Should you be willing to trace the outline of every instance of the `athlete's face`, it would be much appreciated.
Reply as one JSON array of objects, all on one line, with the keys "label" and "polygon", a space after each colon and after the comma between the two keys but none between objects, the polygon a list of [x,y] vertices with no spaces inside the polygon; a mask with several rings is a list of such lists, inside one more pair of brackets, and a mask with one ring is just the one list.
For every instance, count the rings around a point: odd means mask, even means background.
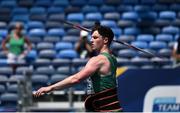
[{"label": "athlete's face", "polygon": [[104,44],[103,37],[99,34],[97,30],[93,32],[91,39],[91,43],[92,49],[96,51],[100,51]]},{"label": "athlete's face", "polygon": [[15,31],[17,34],[21,33],[22,29],[22,26],[19,24],[18,23],[15,27]]}]

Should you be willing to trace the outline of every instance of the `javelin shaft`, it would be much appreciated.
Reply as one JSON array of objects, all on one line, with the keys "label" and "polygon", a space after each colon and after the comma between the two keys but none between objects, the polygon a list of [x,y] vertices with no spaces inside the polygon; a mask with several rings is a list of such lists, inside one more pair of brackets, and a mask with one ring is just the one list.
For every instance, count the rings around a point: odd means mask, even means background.
[{"label": "javelin shaft", "polygon": [[73,27],[77,29],[83,30],[89,32],[91,32],[91,30],[79,25],[80,24],[76,24],[66,21],[62,20],[62,22]]},{"label": "javelin shaft", "polygon": [[154,57],[158,57],[156,55],[150,52],[137,47],[129,44],[128,43],[116,40],[113,40],[114,42],[122,44],[128,46],[130,48],[140,51],[144,53],[149,54]]},{"label": "javelin shaft", "polygon": [[[113,42],[119,43],[124,45],[128,47],[142,52],[150,55],[154,57],[158,57],[156,55],[150,52],[137,47],[129,44],[125,42],[116,40],[113,40]],[[77,29],[83,30],[89,32],[91,32],[91,30],[82,26],[81,26],[78,24],[74,24],[70,22],[66,21],[61,20],[63,21],[61,22],[65,22],[64,23],[69,25]]]}]

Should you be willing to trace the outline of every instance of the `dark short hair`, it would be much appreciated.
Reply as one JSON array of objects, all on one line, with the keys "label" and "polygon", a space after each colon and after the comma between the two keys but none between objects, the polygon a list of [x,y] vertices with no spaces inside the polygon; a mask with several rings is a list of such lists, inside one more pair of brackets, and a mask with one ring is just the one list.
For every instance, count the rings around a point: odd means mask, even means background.
[{"label": "dark short hair", "polygon": [[95,24],[95,25],[92,30],[92,33],[97,30],[101,36],[109,38],[108,39],[108,45],[110,45],[114,37],[114,34],[112,30],[110,30],[112,29],[106,26],[103,26],[99,24]]}]

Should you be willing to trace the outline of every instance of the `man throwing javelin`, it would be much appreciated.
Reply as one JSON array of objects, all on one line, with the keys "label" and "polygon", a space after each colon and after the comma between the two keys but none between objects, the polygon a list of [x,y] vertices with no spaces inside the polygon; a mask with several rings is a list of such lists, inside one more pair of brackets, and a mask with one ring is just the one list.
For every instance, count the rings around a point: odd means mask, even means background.
[{"label": "man throwing javelin", "polygon": [[59,90],[73,86],[75,84],[79,83],[83,80],[89,77],[91,78],[92,84],[92,91],[93,93],[88,96],[85,101],[85,107],[87,111],[96,112],[115,112],[122,111],[122,109],[118,100],[117,91],[116,86],[117,88],[116,77],[116,71],[117,65],[116,67],[117,62],[115,58],[112,54],[110,49],[110,45],[113,39],[114,35],[113,31],[108,27],[99,25],[99,26],[94,27],[92,30],[91,45],[92,49],[98,53],[98,55],[91,58],[90,59],[82,70],[75,74],[67,78],[52,85],[45,87],[40,88],[33,96],[38,97],[46,93],[59,89]]}]

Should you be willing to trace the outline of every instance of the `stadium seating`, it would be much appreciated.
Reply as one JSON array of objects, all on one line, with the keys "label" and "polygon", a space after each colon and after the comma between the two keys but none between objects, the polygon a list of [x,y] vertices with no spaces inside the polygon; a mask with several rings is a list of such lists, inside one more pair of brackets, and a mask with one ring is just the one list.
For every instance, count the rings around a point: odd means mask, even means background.
[{"label": "stadium seating", "polygon": [[173,36],[172,35],[164,34],[160,34],[155,36],[157,37],[155,39],[158,41],[171,42],[173,41]]},{"label": "stadium seating", "polygon": [[71,59],[77,58],[78,56],[77,52],[74,50],[63,50],[59,52],[57,56],[58,58]]},{"label": "stadium seating", "polygon": [[77,68],[78,67],[85,66],[86,62],[87,64],[87,59],[84,59],[76,58],[72,60],[72,66],[76,67]]},{"label": "stadium seating", "polygon": [[172,54],[172,50],[170,49],[164,48],[166,49],[160,49],[158,53],[159,56],[163,57],[170,58]]},{"label": "stadium seating", "polygon": [[10,67],[6,66],[5,67],[1,67],[0,70],[0,74],[3,74],[8,76],[12,75],[13,71],[14,70]]},{"label": "stadium seating", "polygon": [[89,0],[88,4],[93,5],[99,6],[103,4],[103,0],[97,0],[99,1],[93,0]]},{"label": "stadium seating", "polygon": [[39,0],[35,2],[35,5],[38,6],[47,7],[51,6],[51,0]]},{"label": "stadium seating", "polygon": [[131,60],[132,64],[138,66],[149,65],[150,64],[150,60],[149,62],[148,58],[134,57],[136,58],[132,58]]},{"label": "stadium seating", "polygon": [[0,96],[1,104],[1,112],[14,112],[18,110],[18,100],[19,98],[17,94],[13,93],[4,93]]},{"label": "stadium seating", "polygon": [[69,59],[62,59],[56,58],[58,59],[53,59],[52,62],[53,67],[58,68],[56,67],[63,66],[69,66],[71,64],[71,60]]},{"label": "stadium seating", "polygon": [[119,20],[118,23],[117,23],[120,28],[133,27],[135,24],[136,23],[129,20]]},{"label": "stadium seating", "polygon": [[177,17],[176,16],[175,12],[169,11],[162,11],[161,13],[160,11],[159,18],[162,19],[169,20],[173,20]]},{"label": "stadium seating", "polygon": [[87,13],[98,12],[98,7],[94,6],[87,5],[82,8],[82,12],[86,14]]},{"label": "stadium seating", "polygon": [[173,34],[171,35],[175,34],[179,34],[179,28],[178,27],[168,26],[166,28],[165,26],[162,30],[162,33],[169,34]]},{"label": "stadium seating", "polygon": [[148,48],[148,44],[146,42],[140,41],[134,41],[136,42],[132,42],[131,44],[136,47],[142,48],[143,49]]},{"label": "stadium seating", "polygon": [[117,65],[120,66],[124,66],[131,65],[131,63],[130,59],[122,57],[118,57],[120,58],[117,58]]},{"label": "stadium seating", "polygon": [[47,10],[48,14],[54,14],[63,13],[63,8],[54,6],[50,7],[49,6]]},{"label": "stadium seating", "polygon": [[120,19],[120,14],[116,12],[108,12],[104,14],[104,19],[108,20],[112,20],[117,21]]},{"label": "stadium seating", "polygon": [[22,75],[26,73],[28,71],[32,72],[34,70],[29,67],[25,66],[18,66],[16,69],[16,74],[18,75]]},{"label": "stadium seating", "polygon": [[43,38],[44,43],[45,42],[54,43],[55,45],[55,43],[60,41],[62,39],[60,37],[54,36],[47,36]]},{"label": "stadium seating", "polygon": [[133,27],[128,27],[124,29],[124,34],[127,35],[135,35],[135,36],[139,34],[140,32],[141,31],[137,28]]},{"label": "stadium seating", "polygon": [[37,50],[41,50],[50,49],[54,49],[54,44],[49,42],[39,42],[36,47]]},{"label": "stadium seating", "polygon": [[106,5],[102,5],[99,10],[100,10],[101,13],[114,12],[115,11],[115,7]]},{"label": "stadium seating", "polygon": [[59,66],[61,67],[57,67],[56,73],[59,74],[70,75],[71,73],[71,68],[68,66]]},{"label": "stadium seating", "polygon": [[60,74],[55,74],[53,75],[52,75],[50,79],[51,79],[50,82],[52,84],[62,80],[66,78],[67,76],[68,75]]},{"label": "stadium seating", "polygon": [[0,94],[4,93],[6,90],[5,91],[5,86],[1,84],[0,87]]},{"label": "stadium seating", "polygon": [[68,49],[73,49],[73,44],[69,42],[57,42],[55,46],[56,51],[58,51]]},{"label": "stadium seating", "polygon": [[17,75],[13,75],[9,78],[10,82],[12,79],[12,81],[17,80],[24,81],[25,80],[25,76],[23,75],[19,75],[15,74]]},{"label": "stadium seating", "polygon": [[34,0],[30,0],[26,1],[22,0],[20,0],[17,2],[19,6],[24,7],[29,7],[29,8],[33,6],[34,2]]},{"label": "stadium seating", "polygon": [[49,29],[47,35],[50,36],[61,37],[65,35],[65,33],[63,29],[59,28],[51,28],[53,29]]},{"label": "stadium seating", "polygon": [[36,29],[32,29],[30,30],[28,35],[31,37],[43,37],[47,34],[46,33],[45,29],[39,28],[34,28]]},{"label": "stadium seating", "polygon": [[42,66],[46,66],[51,65],[51,60],[50,59],[40,58],[36,58],[34,62],[33,63],[34,68]]},{"label": "stadium seating", "polygon": [[60,0],[54,0],[53,5],[54,6],[60,6],[65,7],[69,5],[69,0],[65,0],[61,1],[62,0],[58,1]]},{"label": "stadium seating", "polygon": [[128,58],[132,58],[137,55],[136,52],[136,51],[129,49],[125,49],[123,50],[119,50],[118,55],[120,57]]},{"label": "stadium seating", "polygon": [[62,37],[62,41],[69,42],[71,42],[73,44],[77,43],[77,42],[79,39],[78,40],[79,36],[65,35],[67,36]]},{"label": "stadium seating", "polygon": [[153,35],[147,34],[142,34],[137,36],[137,41],[141,41],[150,42],[154,40],[154,39]]},{"label": "stadium seating", "polygon": [[77,6],[81,7],[85,5],[86,5],[86,1],[82,0],[72,0],[71,3],[73,6]]},{"label": "stadium seating", "polygon": [[125,4],[138,4],[138,0],[123,0],[122,2]]},{"label": "stadium seating", "polygon": [[88,12],[85,16],[85,19],[88,20],[95,21],[99,21],[103,18],[102,14],[98,12],[93,12],[95,13],[91,12],[89,14]]},{"label": "stadium seating", "polygon": [[49,79],[47,75],[43,74],[34,74],[32,77],[32,86],[34,91],[35,91],[41,87],[48,85],[48,81]]},{"label": "stadium seating", "polygon": [[17,95],[18,91],[18,88],[19,90],[18,84],[12,84],[7,87],[7,92],[10,93],[16,93]]},{"label": "stadium seating", "polygon": [[1,6],[5,7],[9,7],[12,8],[17,6],[16,1],[11,0],[13,1],[8,1],[2,0],[1,2]]},{"label": "stadium seating", "polygon": [[1,23],[0,21],[0,28],[2,29],[6,29],[7,27],[7,23],[2,21]]},{"label": "stadium seating", "polygon": [[157,41],[152,41],[151,43],[150,41],[149,48],[152,49],[157,50],[162,49],[167,47],[167,44],[165,42]]},{"label": "stadium seating", "polygon": [[129,5],[120,5],[117,7],[117,11],[120,12],[126,12],[133,11],[133,6]]},{"label": "stadium seating", "polygon": [[35,28],[39,28],[43,29],[45,27],[43,23],[39,21],[29,21],[27,24],[27,26],[28,30],[35,29]]},{"label": "stadium seating", "polygon": [[[49,66],[40,66],[36,68],[33,73],[36,74],[41,74],[51,76],[55,71],[55,69]],[[37,79],[37,81],[38,81],[38,80]]]},{"label": "stadium seating", "polygon": [[[69,75],[74,73],[82,69],[87,61],[87,59],[80,59],[78,54],[75,50],[75,45],[79,39],[80,33],[80,29],[75,29],[71,26],[63,23],[62,20],[66,20],[83,26],[90,29],[93,27],[95,21],[99,21],[103,25],[111,27],[115,35],[114,39],[119,40],[143,49],[163,58],[163,60],[160,60],[152,55],[141,52],[131,49],[125,45],[113,42],[111,46],[113,52],[117,58],[119,67],[124,66],[134,69],[172,68],[172,49],[179,36],[180,30],[180,4],[178,0],[85,0],[11,0],[0,0],[0,43],[6,37],[17,21],[18,22],[22,22],[25,28],[23,32],[28,37],[32,44],[33,48],[26,57],[27,65],[19,66],[13,71],[12,67],[7,64],[7,57],[0,47],[0,80],[8,81],[8,79],[12,80],[16,79],[21,80],[25,79],[23,72],[30,69],[34,73],[32,74],[33,90],[34,90],[42,86],[51,84],[63,79]],[[0,111],[17,111],[16,94],[17,85],[12,84],[8,87],[6,82],[0,81]],[[12,109],[4,107],[6,102],[9,104],[8,98],[12,99],[15,107]],[[84,91],[84,82],[79,86],[75,86],[74,89]],[[90,37],[89,33],[88,40]]]},{"label": "stadium seating", "polygon": [[84,17],[85,16],[81,13],[71,13],[67,15],[67,20],[70,21],[74,21],[72,22],[76,21],[74,22],[80,22],[81,23],[83,21]]},{"label": "stadium seating", "polygon": [[124,12],[122,15],[122,19],[125,20],[138,21],[138,14],[135,12]]}]

